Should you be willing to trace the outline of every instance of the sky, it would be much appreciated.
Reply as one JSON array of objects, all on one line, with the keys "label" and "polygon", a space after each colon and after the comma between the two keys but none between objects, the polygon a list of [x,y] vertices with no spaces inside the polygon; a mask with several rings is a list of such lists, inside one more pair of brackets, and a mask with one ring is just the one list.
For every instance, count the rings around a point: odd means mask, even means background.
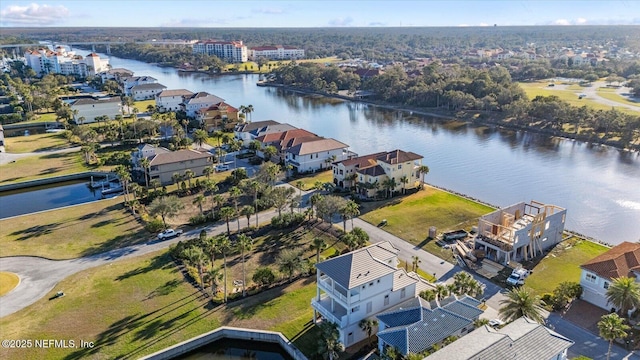
[{"label": "sky", "polygon": [[0,27],[241,27],[368,27],[377,26],[388,27],[411,26],[466,26],[575,25],[640,25],[640,0],[557,0],[553,1],[537,0],[520,1],[514,0],[485,1],[459,0],[442,1],[434,0],[395,1],[391,0],[327,0],[323,1],[309,0],[281,1],[277,0],[259,1],[238,0],[234,1],[199,0],[112,0],[94,0],[38,1],[4,0],[0,3]]}]

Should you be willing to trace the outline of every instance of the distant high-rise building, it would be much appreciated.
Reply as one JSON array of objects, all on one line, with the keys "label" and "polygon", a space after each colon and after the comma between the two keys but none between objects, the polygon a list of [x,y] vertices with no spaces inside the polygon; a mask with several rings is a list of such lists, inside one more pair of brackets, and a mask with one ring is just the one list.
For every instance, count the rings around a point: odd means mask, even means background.
[{"label": "distant high-rise building", "polygon": [[213,55],[221,59],[235,63],[242,62],[246,62],[248,59],[248,52],[247,48],[242,41],[225,41],[208,40],[204,41],[199,41],[193,45],[193,54],[202,54]]}]

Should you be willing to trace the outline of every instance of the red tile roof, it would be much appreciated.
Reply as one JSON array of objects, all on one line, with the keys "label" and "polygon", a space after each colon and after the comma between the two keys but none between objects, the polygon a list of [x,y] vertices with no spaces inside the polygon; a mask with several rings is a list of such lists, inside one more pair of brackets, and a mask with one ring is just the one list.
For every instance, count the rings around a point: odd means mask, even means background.
[{"label": "red tile roof", "polygon": [[619,245],[612,248],[610,250],[583,264],[581,268],[592,272],[603,278],[613,279],[625,276],[636,277],[631,271],[640,269],[640,243],[623,242]]}]

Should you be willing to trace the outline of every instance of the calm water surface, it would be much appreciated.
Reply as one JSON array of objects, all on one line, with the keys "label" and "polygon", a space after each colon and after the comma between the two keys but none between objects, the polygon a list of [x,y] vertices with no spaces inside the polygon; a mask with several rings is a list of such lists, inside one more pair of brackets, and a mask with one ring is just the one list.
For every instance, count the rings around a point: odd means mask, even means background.
[{"label": "calm water surface", "polygon": [[291,356],[287,354],[285,350],[281,348],[278,344],[253,341],[243,341],[232,339],[228,339],[224,338],[202,347],[183,356],[176,358],[182,360],[216,360],[220,359],[233,360],[292,360]]},{"label": "calm water surface", "polygon": [[163,68],[136,61],[111,57],[111,66],[128,68],[137,74],[153,76],[170,89],[184,88],[193,91],[206,91],[221,97],[234,106],[253,104],[255,111],[250,115],[253,121],[271,119],[301,127],[323,136],[335,138],[350,145],[352,151],[362,154],[398,148],[424,155],[423,162],[430,167],[427,182],[457,191],[499,206],[506,206],[517,202],[535,200],[555,204],[568,209],[567,228],[615,244],[625,241],[640,241],[640,156],[635,153],[630,154],[610,148],[523,132],[498,130],[466,124],[444,124],[436,119],[399,111],[387,110],[368,105],[288,92],[273,88],[256,87],[257,75],[212,76],[179,72],[170,68]]}]

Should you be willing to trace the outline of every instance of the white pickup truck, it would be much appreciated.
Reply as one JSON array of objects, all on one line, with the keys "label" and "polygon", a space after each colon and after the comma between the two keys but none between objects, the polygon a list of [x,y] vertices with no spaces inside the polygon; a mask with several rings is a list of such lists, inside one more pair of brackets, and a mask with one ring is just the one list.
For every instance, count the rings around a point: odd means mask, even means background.
[{"label": "white pickup truck", "polygon": [[512,273],[506,281],[508,285],[514,286],[523,285],[526,278],[530,275],[531,271],[528,270],[523,268],[516,268],[518,269],[514,269]]},{"label": "white pickup truck", "polygon": [[183,232],[183,230],[166,229],[162,232],[158,234],[157,238],[160,240],[164,240],[168,239],[181,235]]}]

